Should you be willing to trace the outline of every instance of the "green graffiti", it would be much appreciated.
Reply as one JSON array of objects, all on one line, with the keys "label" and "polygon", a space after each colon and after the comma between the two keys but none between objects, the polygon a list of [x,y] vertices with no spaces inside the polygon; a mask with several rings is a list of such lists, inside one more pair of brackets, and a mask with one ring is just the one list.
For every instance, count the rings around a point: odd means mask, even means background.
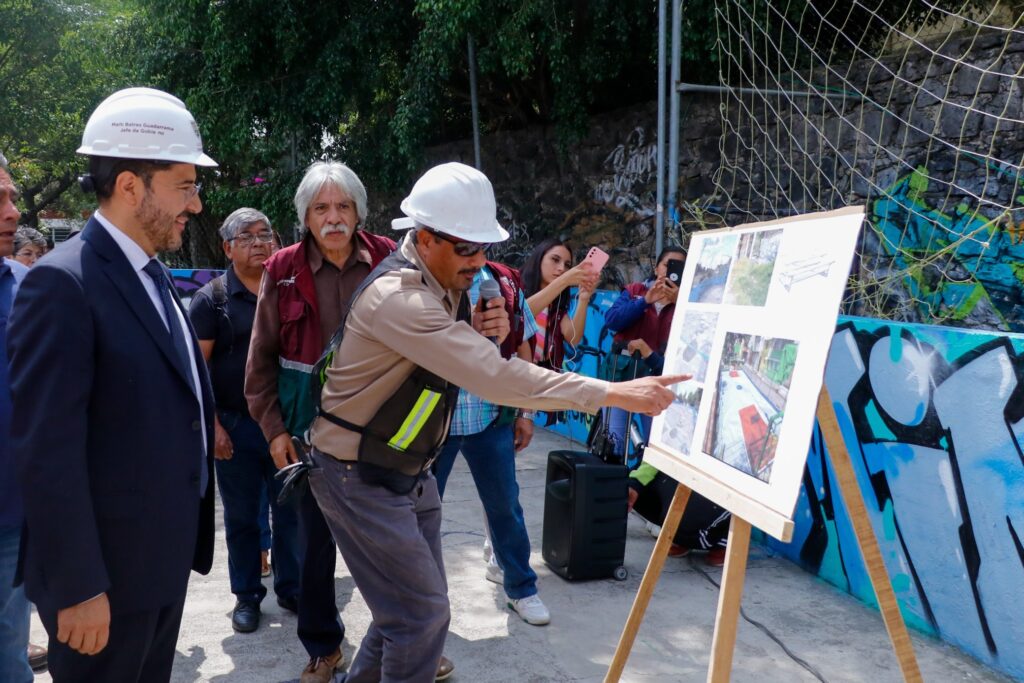
[{"label": "green graffiti", "polygon": [[[1024,217],[1020,228],[1008,208],[997,216],[986,217],[961,200],[950,215],[929,204],[925,196],[929,183],[928,169],[919,167],[901,178],[869,204],[869,222],[889,260],[879,266],[877,283],[898,279],[905,290],[906,303],[914,306],[923,322],[940,323],[976,324],[1011,331],[1024,331],[1024,250]],[[891,318],[893,301],[877,303],[870,315]],[[1007,180],[1019,186],[1020,178],[1008,175]]]}]

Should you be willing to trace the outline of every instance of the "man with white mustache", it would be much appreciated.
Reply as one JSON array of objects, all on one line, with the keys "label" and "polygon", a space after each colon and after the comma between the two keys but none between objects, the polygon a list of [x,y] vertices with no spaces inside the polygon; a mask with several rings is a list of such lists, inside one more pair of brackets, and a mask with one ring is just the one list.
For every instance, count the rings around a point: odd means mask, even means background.
[{"label": "man with white mustache", "polygon": [[[294,196],[297,217],[305,229],[301,241],[277,252],[264,265],[246,368],[245,394],[250,414],[259,424],[278,469],[298,460],[291,437],[302,438],[315,414],[309,391],[312,367],[339,325],[354,291],[375,265],[395,248],[394,241],[359,230],[367,214],[366,190],[356,174],[344,164],[331,161],[313,163],[307,170]],[[300,677],[301,683],[329,682],[343,662],[340,646],[345,632],[335,602],[336,547],[318,505],[307,491],[299,496],[300,584],[298,599],[277,599],[281,608],[298,613],[298,635],[310,658]]]}]

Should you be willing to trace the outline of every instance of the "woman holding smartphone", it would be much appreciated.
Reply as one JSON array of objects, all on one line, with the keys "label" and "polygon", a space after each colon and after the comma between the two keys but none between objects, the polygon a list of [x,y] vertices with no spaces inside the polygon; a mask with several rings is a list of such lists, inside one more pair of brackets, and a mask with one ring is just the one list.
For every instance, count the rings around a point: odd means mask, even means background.
[{"label": "woman holding smartphone", "polygon": [[[686,251],[679,246],[669,245],[662,250],[658,257],[653,276],[647,280],[628,284],[605,315],[606,326],[615,334],[613,341],[613,353],[629,356],[639,355],[644,366],[638,369],[637,376],[661,374],[664,353],[667,345],[679,289],[668,277],[670,268],[678,273],[678,265],[671,261],[685,262]],[[608,429],[621,453],[628,455],[626,439],[628,413],[618,409],[608,409],[606,416]],[[649,437],[651,417],[641,416],[644,440]]]},{"label": "woman holding smartphone", "polygon": [[[542,366],[561,371],[564,355],[564,342],[575,346],[583,337],[589,301],[597,285],[599,275],[587,261],[573,267],[571,250],[560,239],[548,238],[537,245],[528,256],[521,271],[523,291],[540,331],[530,340],[534,361]],[[575,286],[579,288],[574,309],[570,289]]]}]

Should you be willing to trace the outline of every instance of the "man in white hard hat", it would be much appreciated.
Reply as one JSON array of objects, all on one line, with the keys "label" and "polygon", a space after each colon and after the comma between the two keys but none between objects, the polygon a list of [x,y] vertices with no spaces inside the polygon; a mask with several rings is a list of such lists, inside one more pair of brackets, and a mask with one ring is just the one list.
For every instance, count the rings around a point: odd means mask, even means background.
[{"label": "man in white hard hat", "polygon": [[[302,240],[277,252],[264,263],[246,369],[245,394],[251,416],[259,423],[275,465],[280,469],[297,460],[291,437],[303,438],[314,416],[310,393],[311,369],[339,325],[356,287],[395,246],[394,241],[361,229],[367,217],[367,193],[356,173],[342,162],[322,161],[309,165],[293,197],[297,217],[304,229]],[[336,548],[330,532],[312,495],[302,491],[298,496],[301,572],[298,595],[277,597],[279,606],[297,613],[297,633],[309,658],[300,676],[300,683],[328,683],[343,664],[342,643],[345,631],[337,609],[335,591]]]},{"label": "man in white hard hat", "polygon": [[444,439],[458,386],[496,404],[548,410],[574,409],[593,413],[603,406],[617,406],[648,414],[658,414],[674,400],[667,386],[682,380],[682,376],[653,377],[615,384],[571,374],[557,374],[518,359],[503,360],[496,345],[510,332],[509,319],[499,296],[471,315],[463,297],[485,260],[486,247],[509,236],[496,220],[496,204],[490,182],[482,173],[461,163],[448,163],[428,170],[400,206],[407,217],[392,222],[395,229],[411,229],[394,255],[389,256],[361,286],[352,303],[342,337],[327,371],[320,411],[311,433],[313,467],[309,475],[310,485],[373,619],[345,680],[349,683],[432,681],[442,652],[450,616],[440,539],[441,505],[430,465]]},{"label": "man in white hard hat", "polygon": [[78,239],[63,243],[32,268],[19,289],[10,325],[11,385],[15,408],[11,441],[25,505],[24,583],[49,636],[49,665],[55,681],[169,681],[190,570],[209,572],[213,545],[213,400],[207,370],[191,326],[157,252],[178,250],[190,216],[202,211],[196,167],[217,165],[203,151],[196,122],[180,100],[157,90],[133,88],[113,94],[98,106],[86,125],[79,153],[89,156],[89,173],[82,187],[97,194],[100,206]]}]

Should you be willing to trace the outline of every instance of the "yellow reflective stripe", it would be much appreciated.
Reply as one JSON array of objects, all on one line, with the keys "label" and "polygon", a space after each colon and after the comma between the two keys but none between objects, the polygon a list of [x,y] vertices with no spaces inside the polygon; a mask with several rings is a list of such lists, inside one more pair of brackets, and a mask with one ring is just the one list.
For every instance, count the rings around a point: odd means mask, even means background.
[{"label": "yellow reflective stripe", "polygon": [[403,451],[407,449],[418,435],[440,400],[441,394],[424,388],[413,408],[399,429],[387,444],[393,448]]}]

